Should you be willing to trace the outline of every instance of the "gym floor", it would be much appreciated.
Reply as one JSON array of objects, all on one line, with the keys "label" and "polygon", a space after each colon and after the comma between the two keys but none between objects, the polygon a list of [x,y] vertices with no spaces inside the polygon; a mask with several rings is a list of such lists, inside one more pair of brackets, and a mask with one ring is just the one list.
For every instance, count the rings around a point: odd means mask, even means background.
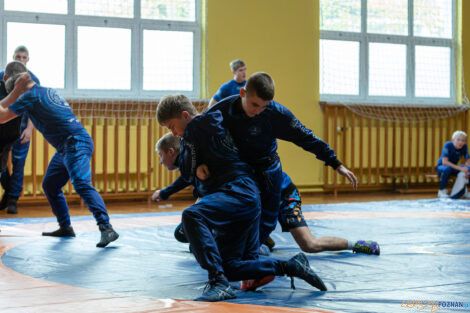
[{"label": "gym floor", "polygon": [[[316,291],[302,281],[295,279],[296,290],[291,290],[288,278],[279,278],[255,292],[237,291],[237,299],[221,303],[198,303],[190,300],[201,293],[207,277],[185,245],[174,241],[173,230],[180,220],[180,211],[193,202],[183,200],[169,201],[149,205],[145,202],[109,203],[108,207],[114,227],[122,236],[103,250],[94,247],[100,235],[88,210],[80,205],[71,206],[72,222],[78,237],[72,239],[40,237],[40,232],[58,227],[48,207],[19,205],[19,215],[12,216],[0,211],[0,278],[0,312],[259,312],[397,312],[411,308],[434,312],[438,309],[445,313],[449,302],[464,304],[469,301],[470,279],[470,249],[468,231],[470,224],[470,200],[439,200],[432,194],[360,193],[341,194],[336,197],[326,194],[303,195],[303,209],[310,228],[315,236],[331,235],[351,239],[373,239],[381,243],[381,256],[358,255],[350,252],[327,252],[307,255],[311,265],[327,284],[328,292]],[[290,257],[299,251],[290,235],[277,229],[273,235],[276,245],[273,256],[282,259]],[[420,308],[416,301],[430,300],[429,305],[423,303]],[[452,311],[464,310],[464,307],[452,307]]]}]

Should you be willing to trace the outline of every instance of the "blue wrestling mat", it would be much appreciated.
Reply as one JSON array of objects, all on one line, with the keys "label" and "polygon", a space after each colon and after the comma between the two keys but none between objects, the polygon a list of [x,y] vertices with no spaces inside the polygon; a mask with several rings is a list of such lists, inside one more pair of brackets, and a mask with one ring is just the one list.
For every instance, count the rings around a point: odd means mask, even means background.
[{"label": "blue wrestling mat", "polygon": [[[298,308],[311,308],[336,312],[470,312],[470,201],[440,200],[431,200],[352,203],[302,206],[309,226],[315,237],[332,236],[355,240],[362,239],[379,241],[381,248],[381,256],[354,254],[350,251],[308,254],[310,264],[327,285],[328,292],[317,291],[299,279],[295,279],[296,290],[290,290],[290,278],[278,277],[271,283],[254,292],[237,291],[237,298],[228,302]],[[83,232],[73,239],[47,238],[39,237],[9,250],[2,257],[3,264],[25,275],[69,285],[129,295],[143,296],[152,298],[193,299],[201,294],[207,279],[206,273],[198,266],[187,245],[177,242],[173,236],[175,225],[158,226],[154,227],[133,225],[126,228],[117,228],[120,238],[105,249],[94,248],[99,236],[98,231]],[[279,226],[272,236],[276,244],[272,257],[287,259],[296,254],[299,249],[289,233],[281,233]],[[0,219],[0,227],[23,224],[53,222],[55,218],[41,219]],[[112,220],[127,219],[144,216],[148,219],[158,219],[173,213],[111,215]],[[91,220],[92,216],[72,218],[72,223]],[[426,306],[411,302],[429,300],[431,305]]]}]

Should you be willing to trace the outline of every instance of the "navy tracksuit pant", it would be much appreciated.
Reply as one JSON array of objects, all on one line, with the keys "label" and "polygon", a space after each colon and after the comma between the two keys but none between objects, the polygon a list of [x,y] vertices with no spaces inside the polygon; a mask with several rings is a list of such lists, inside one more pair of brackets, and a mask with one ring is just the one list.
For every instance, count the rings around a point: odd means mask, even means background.
[{"label": "navy tracksuit pant", "polygon": [[109,225],[109,217],[103,200],[100,195],[91,184],[91,170],[90,161],[93,151],[93,142],[90,136],[86,135],[75,135],[68,138],[64,144],[55,154],[52,158],[48,166],[46,174],[43,180],[42,187],[60,226],[65,227],[71,225],[68,206],[63,193],[62,188],[70,178],[75,190],[80,196],[93,214],[98,224]]},{"label": "navy tracksuit pant", "polygon": [[[449,166],[445,165],[438,165],[436,168],[437,173],[440,175],[440,180],[439,189],[444,189],[447,187],[448,181],[451,176],[457,176],[457,175],[460,171],[457,170]],[[461,166],[465,166],[469,168],[470,170],[470,167],[469,167],[465,165],[461,165]]]},{"label": "navy tracksuit pant", "polygon": [[182,216],[182,223],[184,231],[190,243],[193,252],[200,266],[209,272],[209,277],[213,277],[217,273],[223,273],[231,281],[259,278],[269,275],[282,275],[282,268],[281,261],[266,257],[259,258],[259,236],[258,229],[259,225],[260,209],[259,191],[254,181],[248,177],[239,177],[233,181],[225,184],[215,192],[205,196],[198,202],[184,210]]},{"label": "navy tracksuit pant", "polygon": [[275,228],[278,220],[280,208],[282,188],[283,178],[283,173],[280,161],[272,162],[267,168],[259,168],[254,165],[256,178],[261,194],[261,206],[262,208],[259,229],[259,241],[261,245],[266,241],[270,234]]}]

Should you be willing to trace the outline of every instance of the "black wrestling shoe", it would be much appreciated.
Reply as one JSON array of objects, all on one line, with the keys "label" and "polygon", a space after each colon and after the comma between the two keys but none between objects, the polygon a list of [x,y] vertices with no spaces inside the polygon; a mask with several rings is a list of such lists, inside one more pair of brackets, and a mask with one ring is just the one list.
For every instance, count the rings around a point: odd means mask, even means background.
[{"label": "black wrestling shoe", "polygon": [[42,235],[43,236],[64,237],[74,237],[76,236],[72,227],[73,226],[69,226],[63,227],[61,226],[59,229],[52,232],[43,232]]},{"label": "black wrestling shoe", "polygon": [[101,238],[99,242],[97,243],[96,247],[100,247],[101,248],[105,247],[110,243],[118,239],[119,235],[117,232],[115,232],[111,225],[107,225],[107,226],[101,224],[99,225],[99,229],[101,232]]},{"label": "black wrestling shoe", "polygon": [[16,214],[18,213],[17,204],[18,197],[8,197],[7,204],[7,213],[12,214]]},{"label": "black wrestling shoe", "polygon": [[287,261],[283,265],[284,271],[286,275],[291,277],[291,285],[292,289],[296,289],[293,282],[293,277],[297,277],[302,279],[314,287],[322,291],[326,291],[327,289],[320,277],[313,271],[310,266],[307,258],[304,253],[300,253],[295,256]]}]

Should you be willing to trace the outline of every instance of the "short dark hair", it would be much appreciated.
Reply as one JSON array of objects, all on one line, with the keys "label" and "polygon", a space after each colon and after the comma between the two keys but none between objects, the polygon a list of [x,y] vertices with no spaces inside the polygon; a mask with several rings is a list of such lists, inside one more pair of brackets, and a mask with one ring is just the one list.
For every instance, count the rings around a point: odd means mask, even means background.
[{"label": "short dark hair", "polygon": [[176,151],[179,152],[180,146],[180,138],[176,136],[175,136],[171,133],[167,133],[161,137],[158,141],[156,145],[156,149],[157,153],[160,149],[166,153],[168,152],[170,148],[172,148]]},{"label": "short dark hair", "polygon": [[27,72],[27,68],[26,67],[22,62],[17,61],[13,61],[9,63],[8,63],[5,69],[5,75],[9,78],[16,74],[21,73]]},{"label": "short dark hair", "polygon": [[232,61],[231,60],[230,65],[231,71],[233,72],[237,70],[241,67],[246,66],[245,62],[244,61],[240,59],[237,59]]},{"label": "short dark hair", "polygon": [[246,86],[246,90],[248,94],[254,94],[260,98],[266,101],[271,101],[274,97],[274,91],[275,87],[274,82],[270,76],[266,73],[262,72],[257,72],[252,74],[247,81]]},{"label": "short dark hair", "polygon": [[17,47],[16,48],[14,51],[14,55],[15,55],[19,52],[26,52],[28,55],[29,57],[29,50],[25,47],[27,46],[21,45]]},{"label": "short dark hair", "polygon": [[159,123],[162,124],[166,123],[169,120],[175,118],[179,118],[183,111],[187,111],[192,117],[196,116],[198,112],[190,100],[186,96],[182,95],[167,95],[162,98],[158,104],[157,109],[156,117]]}]

